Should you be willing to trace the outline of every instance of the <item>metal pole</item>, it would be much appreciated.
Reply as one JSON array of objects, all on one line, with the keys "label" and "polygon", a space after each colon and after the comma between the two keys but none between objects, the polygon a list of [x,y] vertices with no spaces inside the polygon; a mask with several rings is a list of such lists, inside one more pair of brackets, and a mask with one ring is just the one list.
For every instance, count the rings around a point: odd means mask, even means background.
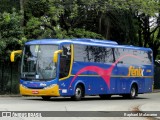
[{"label": "metal pole", "polygon": [[11,82],[10,89],[10,95],[12,92],[12,70],[13,66],[11,62],[11,80],[10,78]]},{"label": "metal pole", "polygon": [[2,62],[1,67],[2,72],[1,70],[2,77],[1,82],[1,93],[3,93],[3,82],[4,70],[4,61],[2,59],[1,64]]}]

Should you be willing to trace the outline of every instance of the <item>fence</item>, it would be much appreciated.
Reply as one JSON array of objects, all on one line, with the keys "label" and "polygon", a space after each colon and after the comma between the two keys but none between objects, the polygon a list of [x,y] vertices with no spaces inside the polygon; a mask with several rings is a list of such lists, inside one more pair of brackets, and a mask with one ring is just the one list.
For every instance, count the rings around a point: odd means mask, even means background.
[{"label": "fence", "polygon": [[154,89],[160,89],[160,64],[158,65],[156,65],[154,69]]},{"label": "fence", "polygon": [[4,62],[2,59],[0,62],[0,94],[19,94],[19,80],[20,66],[20,62],[10,63],[12,62]]}]

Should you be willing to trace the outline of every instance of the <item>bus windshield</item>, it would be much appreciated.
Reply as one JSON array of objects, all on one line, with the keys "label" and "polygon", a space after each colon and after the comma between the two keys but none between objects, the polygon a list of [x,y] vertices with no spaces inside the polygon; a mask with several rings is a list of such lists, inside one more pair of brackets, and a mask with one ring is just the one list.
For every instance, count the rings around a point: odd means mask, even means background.
[{"label": "bus windshield", "polygon": [[45,80],[54,79],[56,76],[56,66],[54,62],[53,61],[53,54],[57,49],[58,51],[58,46],[56,45],[26,45],[24,49],[22,60],[21,69],[21,78],[25,80]]}]

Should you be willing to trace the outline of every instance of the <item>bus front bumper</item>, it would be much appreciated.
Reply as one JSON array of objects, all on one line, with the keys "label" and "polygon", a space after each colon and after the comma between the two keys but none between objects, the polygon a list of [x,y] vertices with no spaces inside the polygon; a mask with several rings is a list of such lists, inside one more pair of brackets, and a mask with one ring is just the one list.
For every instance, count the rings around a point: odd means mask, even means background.
[{"label": "bus front bumper", "polygon": [[49,87],[47,87],[43,89],[30,89],[26,87],[21,84],[20,85],[20,94],[26,96],[26,95],[29,96],[60,96],[59,91],[59,86],[57,85],[56,84]]}]

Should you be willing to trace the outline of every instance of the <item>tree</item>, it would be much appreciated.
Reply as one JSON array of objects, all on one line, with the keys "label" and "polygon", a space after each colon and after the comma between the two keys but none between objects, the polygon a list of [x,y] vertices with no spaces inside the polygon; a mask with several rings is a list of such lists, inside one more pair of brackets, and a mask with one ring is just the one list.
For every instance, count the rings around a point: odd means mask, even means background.
[{"label": "tree", "polygon": [[[94,9],[98,14],[99,17],[95,18],[99,19],[96,25],[98,28],[99,33],[103,35],[105,38],[109,38],[110,39],[115,40],[121,44],[129,44],[152,48],[153,52],[154,58],[156,58],[159,45],[160,42],[158,38],[152,37],[155,32],[159,29],[159,25],[160,25],[156,20],[152,21],[152,25],[151,22],[151,18],[158,19],[159,19],[156,15],[156,13],[159,13],[159,1],[151,0],[117,0],[119,1],[111,0],[100,0],[102,1],[96,0],[92,0],[94,1],[90,2]],[[99,3],[101,4],[96,4]]]},{"label": "tree", "polygon": [[20,5],[19,0],[0,0],[0,13],[7,12],[11,13],[12,12],[12,8],[14,8],[19,11],[20,9]]},{"label": "tree", "polygon": [[[86,17],[88,13],[86,11],[82,3],[80,3],[80,1],[73,0],[75,1],[65,0],[66,1],[60,0],[37,0],[33,1],[25,0],[25,4],[24,11],[25,16],[24,17],[26,22],[25,25],[25,34],[29,39],[44,38],[65,38],[78,36],[72,31],[82,30],[81,34],[82,33],[86,34],[78,37],[82,37],[86,35],[87,34],[83,32],[84,30],[91,33],[96,32],[86,28],[88,24],[86,25],[85,26],[86,21],[87,21],[85,17]],[[97,38],[101,35],[95,33],[93,36],[98,35]],[[73,33],[73,35],[70,35],[70,33]],[[34,12],[33,10],[34,8]]]},{"label": "tree", "polygon": [[[9,55],[11,50],[18,49],[22,46],[23,42],[25,42],[26,39],[25,38],[23,35],[21,24],[20,24],[22,16],[19,13],[18,14],[14,8],[12,11],[12,13],[8,13],[6,12],[0,13],[0,55],[5,57],[2,57],[6,60],[8,60],[10,55]],[[5,54],[7,53],[8,55]]]},{"label": "tree", "polygon": [[56,36],[56,31],[59,27],[59,23],[58,22],[60,14],[63,10],[58,6],[56,0],[50,0],[52,1],[46,0],[26,0],[24,6],[24,11],[25,31],[25,35],[26,35],[28,39],[46,38],[55,38]]}]

